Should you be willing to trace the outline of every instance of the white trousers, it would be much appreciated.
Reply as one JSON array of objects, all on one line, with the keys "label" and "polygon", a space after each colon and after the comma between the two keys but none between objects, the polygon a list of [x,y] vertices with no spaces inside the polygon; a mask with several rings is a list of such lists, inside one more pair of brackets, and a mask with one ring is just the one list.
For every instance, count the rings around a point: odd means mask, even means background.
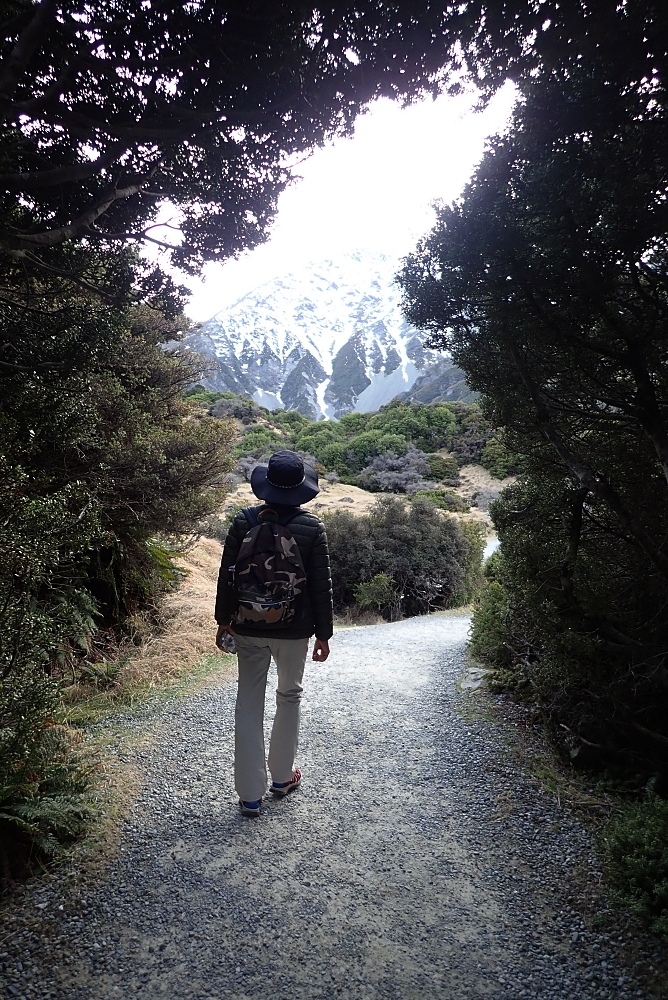
[{"label": "white trousers", "polygon": [[291,780],[298,745],[302,684],[309,639],[280,639],[243,636],[236,634],[235,638],[238,656],[239,677],[235,714],[235,787],[240,799],[244,801],[260,800],[267,790],[267,764],[265,757],[264,728],[264,711],[267,677],[272,655],[277,666],[278,682],[276,694],[276,712],[272,728],[268,764],[273,781],[281,783]]}]

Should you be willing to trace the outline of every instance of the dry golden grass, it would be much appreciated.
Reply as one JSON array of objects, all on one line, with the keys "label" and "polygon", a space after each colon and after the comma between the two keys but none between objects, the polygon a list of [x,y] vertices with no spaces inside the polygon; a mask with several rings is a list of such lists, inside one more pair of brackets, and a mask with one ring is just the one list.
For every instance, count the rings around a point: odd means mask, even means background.
[{"label": "dry golden grass", "polygon": [[168,688],[182,682],[195,683],[222,669],[226,677],[231,668],[233,657],[219,653],[215,646],[214,604],[218,572],[222,551],[222,545],[214,539],[201,538],[176,562],[186,575],[176,590],[164,597],[158,609],[150,615],[137,615],[128,622],[130,636],[115,651],[106,653],[111,670],[118,668],[112,682],[104,685],[78,683],[62,690],[62,721],[80,724],[93,720],[120,703],[131,703],[152,690]]},{"label": "dry golden grass", "polygon": [[176,590],[165,597],[160,608],[161,627],[156,630],[145,626],[140,618],[135,623],[134,641],[140,640],[140,645],[132,650],[130,657],[119,672],[118,684],[123,687],[139,683],[150,686],[160,685],[177,679],[205,654],[216,654],[214,610],[216,586],[222,551],[221,543],[203,537],[176,563],[188,574]]}]

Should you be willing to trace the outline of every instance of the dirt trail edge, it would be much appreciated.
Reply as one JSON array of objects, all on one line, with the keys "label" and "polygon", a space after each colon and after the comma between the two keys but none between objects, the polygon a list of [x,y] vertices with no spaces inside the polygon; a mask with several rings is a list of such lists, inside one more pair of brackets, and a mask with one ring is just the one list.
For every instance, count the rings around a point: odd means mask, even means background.
[{"label": "dirt trail edge", "polygon": [[[96,886],[83,887],[83,899],[71,900],[57,881],[29,887],[25,903],[51,930],[25,932],[4,957],[7,995],[28,998],[249,998],[411,998],[429,994],[455,1000],[478,998],[622,998],[641,995],[615,953],[619,943],[585,928],[573,903],[579,891],[596,885],[600,876],[588,834],[523,772],[496,723],[469,713],[471,695],[458,693],[456,682],[465,669],[466,617],[434,616],[336,633],[331,658],[323,665],[307,664],[300,763],[304,786],[284,801],[267,801],[258,821],[240,818],[232,785],[234,683],[207,690],[163,710],[152,745],[138,749],[135,764],[144,774],[144,789],[126,825],[120,851]],[[267,700],[267,726],[273,714],[273,689]]]}]

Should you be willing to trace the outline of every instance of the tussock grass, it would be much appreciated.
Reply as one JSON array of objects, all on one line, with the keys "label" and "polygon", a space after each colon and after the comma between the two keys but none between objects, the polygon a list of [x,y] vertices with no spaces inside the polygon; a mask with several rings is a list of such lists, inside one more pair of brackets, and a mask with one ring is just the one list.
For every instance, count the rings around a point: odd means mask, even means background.
[{"label": "tussock grass", "polygon": [[113,682],[103,685],[77,683],[62,690],[61,719],[72,725],[87,725],[117,707],[131,705],[160,690],[178,686],[188,675],[200,680],[233,663],[233,657],[217,653],[214,643],[216,625],[213,616],[216,584],[222,549],[220,542],[203,537],[178,560],[179,568],[186,574],[178,588],[163,599],[159,608],[149,616],[135,616],[129,621],[129,637],[120,644],[113,657]]}]

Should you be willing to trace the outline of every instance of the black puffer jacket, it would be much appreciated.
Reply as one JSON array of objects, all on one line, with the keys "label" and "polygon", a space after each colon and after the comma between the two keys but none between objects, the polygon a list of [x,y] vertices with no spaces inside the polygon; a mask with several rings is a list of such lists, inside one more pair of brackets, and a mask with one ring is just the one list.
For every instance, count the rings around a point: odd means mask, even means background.
[{"label": "black puffer jacket", "polygon": [[[329,640],[333,633],[332,590],[328,546],[324,525],[316,515],[300,508],[298,514],[290,520],[287,526],[298,545],[306,573],[307,583],[298,616],[291,626],[259,629],[246,625],[234,625],[235,630],[243,635],[294,639],[315,636],[321,640]],[[215,618],[218,624],[229,624],[231,620],[230,594],[228,585],[229,567],[235,564],[241,543],[250,526],[242,510],[235,516],[226,538],[219,575],[215,611]],[[256,510],[262,510],[267,505],[263,505]]]}]

